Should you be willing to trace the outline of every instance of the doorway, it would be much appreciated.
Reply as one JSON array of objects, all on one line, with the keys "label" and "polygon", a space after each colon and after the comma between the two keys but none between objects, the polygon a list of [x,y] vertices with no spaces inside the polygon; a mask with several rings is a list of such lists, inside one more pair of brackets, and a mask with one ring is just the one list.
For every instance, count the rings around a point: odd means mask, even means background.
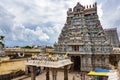
[{"label": "doorway", "polygon": [[72,56],[71,58],[74,63],[73,66],[73,70],[76,71],[80,71],[81,65],[81,63],[80,56]]}]

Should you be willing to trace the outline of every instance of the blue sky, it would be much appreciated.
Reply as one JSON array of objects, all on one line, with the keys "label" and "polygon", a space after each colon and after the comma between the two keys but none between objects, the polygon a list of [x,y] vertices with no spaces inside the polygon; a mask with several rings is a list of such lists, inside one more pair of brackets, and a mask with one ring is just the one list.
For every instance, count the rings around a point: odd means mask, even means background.
[{"label": "blue sky", "polygon": [[57,42],[57,40],[62,28],[63,27],[66,20],[66,13],[68,9],[68,8],[72,8],[76,5],[77,1],[86,6],[87,5],[94,4],[92,3],[97,2],[98,6],[98,12],[99,18],[101,21],[103,28],[117,28],[119,36],[120,39],[120,1],[118,0],[0,0],[0,35],[4,35],[5,37],[4,42],[6,46],[11,47],[16,46],[35,45],[53,45],[56,40]]}]

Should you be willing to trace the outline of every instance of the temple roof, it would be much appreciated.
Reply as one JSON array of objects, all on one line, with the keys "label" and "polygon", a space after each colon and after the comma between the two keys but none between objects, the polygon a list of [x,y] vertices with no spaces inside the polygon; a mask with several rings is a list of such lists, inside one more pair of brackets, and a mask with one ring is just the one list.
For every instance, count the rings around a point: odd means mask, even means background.
[{"label": "temple roof", "polygon": [[84,10],[85,12],[92,11],[95,9],[93,8],[88,8]]},{"label": "temple roof", "polygon": [[77,9],[83,10],[85,7],[78,2],[76,6],[74,7],[74,11],[77,11]]},{"label": "temple roof", "polygon": [[113,50],[111,54],[120,54],[120,48],[113,48]]},{"label": "temple roof", "polygon": [[68,58],[67,54],[52,54],[46,53],[48,54],[39,55],[35,57],[30,59],[27,61],[27,65],[40,66],[46,67],[57,68],[61,67],[72,64],[71,60]]},{"label": "temple roof", "polygon": [[49,67],[54,68],[58,68],[68,65],[72,64],[73,63],[69,60],[71,59],[64,59],[66,60],[61,60],[57,61],[53,62],[55,61],[47,61],[33,60],[28,60],[27,65],[38,66]]}]

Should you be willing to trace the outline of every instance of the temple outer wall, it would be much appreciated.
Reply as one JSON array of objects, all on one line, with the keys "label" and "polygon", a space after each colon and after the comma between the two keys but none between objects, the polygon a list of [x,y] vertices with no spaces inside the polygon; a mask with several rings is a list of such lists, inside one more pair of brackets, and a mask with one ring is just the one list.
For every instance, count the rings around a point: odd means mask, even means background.
[{"label": "temple outer wall", "polygon": [[15,60],[12,60],[0,62],[0,75],[12,72],[13,71],[21,70],[25,71],[26,63],[27,59],[19,59]]}]

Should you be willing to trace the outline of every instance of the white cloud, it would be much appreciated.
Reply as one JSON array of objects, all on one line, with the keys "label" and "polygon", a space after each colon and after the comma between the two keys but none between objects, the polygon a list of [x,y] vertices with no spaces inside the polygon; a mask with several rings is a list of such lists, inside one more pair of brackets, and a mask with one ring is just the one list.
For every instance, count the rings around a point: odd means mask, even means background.
[{"label": "white cloud", "polygon": [[[103,13],[101,18],[103,18],[101,20],[104,28],[117,28],[118,31],[120,31],[120,26],[119,28],[120,24],[119,25],[120,18],[120,14],[119,16],[120,13],[119,6],[120,8],[119,4],[119,0],[118,2],[110,0],[108,2],[107,0],[105,2],[101,2],[105,4],[102,4],[102,9]],[[116,4],[115,5],[115,3],[116,3]]]},{"label": "white cloud", "polygon": [[43,31],[40,27],[36,27],[35,30],[27,28],[24,27],[26,26],[20,25],[17,27],[18,26],[14,27],[13,32],[13,40],[17,40],[26,41],[30,41],[31,42],[37,40],[43,41],[47,41],[49,38],[49,36],[45,33]]},{"label": "white cloud", "polygon": [[101,21],[102,19],[103,13],[102,8],[102,3],[98,5],[98,14]]},{"label": "white cloud", "polygon": [[[62,27],[63,27],[66,20],[66,15],[68,8],[72,8],[76,5],[77,1],[86,6],[92,4],[90,5],[94,4],[95,0],[11,0],[1,0],[0,3],[1,6],[4,7],[6,11],[13,16],[15,17],[13,19],[12,17],[12,22],[10,22],[14,25],[8,26],[12,29],[10,30],[12,31],[8,32],[10,34],[3,33],[6,34],[9,39],[10,37],[10,40],[17,41],[24,41],[32,43],[32,42],[37,41],[45,42],[46,40],[46,45],[48,41],[51,41],[52,45],[57,39],[59,34],[60,34]],[[101,21],[103,16],[102,5],[103,7],[102,3],[98,5],[98,13]],[[4,31],[0,31],[1,34]],[[31,29],[31,25],[33,26]],[[8,44],[6,45],[11,45],[9,44]],[[16,44],[15,44],[13,45],[18,45]],[[7,19],[6,20],[7,22]]]}]

